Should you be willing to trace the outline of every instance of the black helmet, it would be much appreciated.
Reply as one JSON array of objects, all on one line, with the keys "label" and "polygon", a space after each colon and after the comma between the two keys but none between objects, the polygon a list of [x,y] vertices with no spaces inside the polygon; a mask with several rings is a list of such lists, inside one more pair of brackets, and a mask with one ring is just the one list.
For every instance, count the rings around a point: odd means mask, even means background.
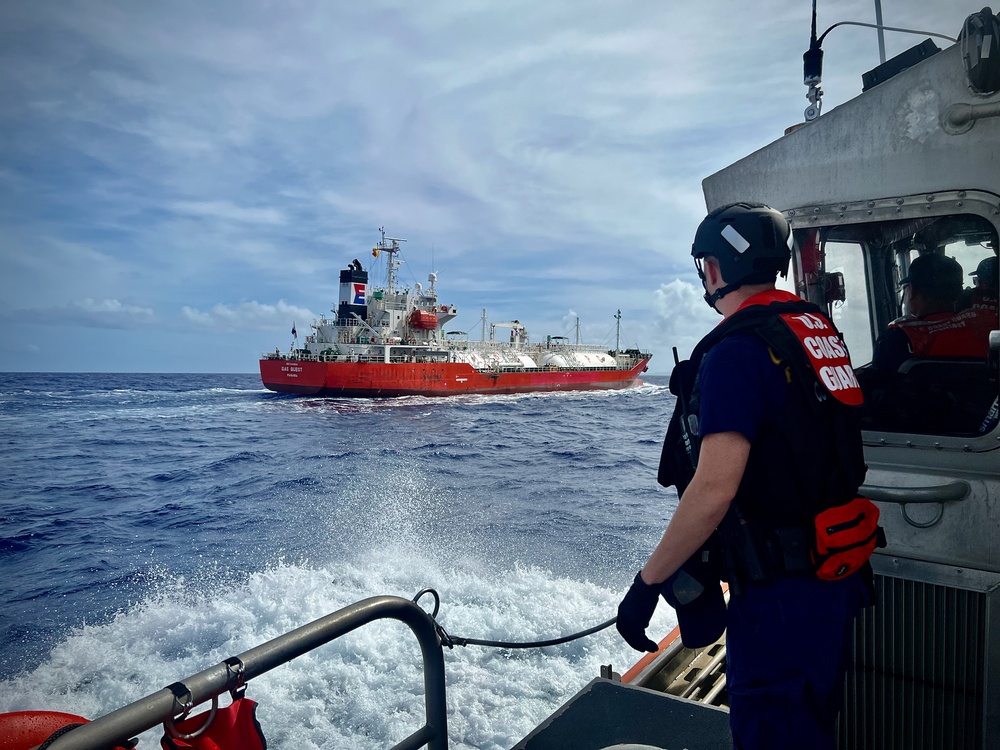
[{"label": "black helmet", "polygon": [[721,297],[745,284],[767,283],[773,281],[778,273],[786,277],[793,243],[791,230],[782,213],[763,204],[741,202],[719,207],[708,214],[698,227],[692,247],[692,255],[697,261],[709,255],[718,260],[722,276],[728,285],[706,299],[711,306]]}]

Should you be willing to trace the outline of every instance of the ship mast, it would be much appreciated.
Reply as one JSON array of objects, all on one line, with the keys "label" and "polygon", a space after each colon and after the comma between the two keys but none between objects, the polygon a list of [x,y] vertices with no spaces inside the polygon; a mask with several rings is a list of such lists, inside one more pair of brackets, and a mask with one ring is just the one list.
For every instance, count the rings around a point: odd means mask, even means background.
[{"label": "ship mast", "polygon": [[389,258],[387,262],[388,272],[388,293],[392,295],[395,291],[394,286],[395,282],[396,270],[402,262],[397,260],[396,256],[400,251],[399,243],[407,239],[387,237],[383,226],[379,228],[381,239],[376,249],[375,258],[381,253],[385,252],[389,254]]}]

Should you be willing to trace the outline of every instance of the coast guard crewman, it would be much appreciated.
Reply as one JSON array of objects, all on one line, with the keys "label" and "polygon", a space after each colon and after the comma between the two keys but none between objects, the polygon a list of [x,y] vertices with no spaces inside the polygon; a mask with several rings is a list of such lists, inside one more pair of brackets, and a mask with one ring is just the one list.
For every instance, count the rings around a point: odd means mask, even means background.
[{"label": "coast guard crewman", "polygon": [[996,307],[985,304],[970,305],[967,309],[956,312],[956,304],[962,291],[962,268],[955,259],[939,253],[925,253],[915,258],[910,264],[907,276],[900,281],[906,299],[908,314],[892,322],[876,343],[872,364],[873,369],[894,374],[906,360],[913,358],[943,358],[950,357],[987,358],[989,334],[997,325]]},{"label": "coast guard crewman", "polygon": [[[692,251],[708,304],[724,316],[723,322],[697,345],[690,360],[678,364],[671,377],[671,390],[678,399],[662,451],[658,480],[665,486],[676,485],[680,502],[660,541],[619,606],[617,628],[626,641],[636,650],[657,650],[645,632],[661,593],[677,611],[682,640],[689,648],[710,644],[727,629],[727,683],[734,748],[775,750],[785,748],[832,749],[856,613],[871,600],[869,555],[876,544],[877,508],[856,494],[866,472],[856,409],[863,399],[842,339],[821,309],[775,287],[776,274],[786,275],[793,239],[782,214],[761,204],[739,203],[713,210],[697,229]],[[847,503],[865,503],[862,539],[852,560],[826,559],[815,516],[828,508],[837,513]],[[718,578],[728,581],[731,598],[726,609]]]},{"label": "coast guard crewman", "polygon": [[974,277],[974,286],[962,292],[956,305],[956,310],[962,310],[970,308],[986,308],[996,314],[1000,295],[1000,276],[998,272],[1000,266],[997,255],[993,255],[982,260],[974,271],[968,275]]}]

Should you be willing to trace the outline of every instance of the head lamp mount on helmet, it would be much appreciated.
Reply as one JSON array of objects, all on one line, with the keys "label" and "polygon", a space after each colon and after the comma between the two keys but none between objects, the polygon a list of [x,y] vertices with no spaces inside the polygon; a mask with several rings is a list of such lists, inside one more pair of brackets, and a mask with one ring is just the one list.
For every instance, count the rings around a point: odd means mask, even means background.
[{"label": "head lamp mount on helmet", "polygon": [[713,257],[718,263],[724,285],[711,294],[706,291],[705,300],[713,309],[721,298],[744,285],[773,282],[778,273],[786,277],[793,243],[792,232],[784,216],[778,211],[763,204],[740,202],[720,207],[710,212],[698,227],[692,247],[692,252],[700,278],[705,283],[702,258]]}]

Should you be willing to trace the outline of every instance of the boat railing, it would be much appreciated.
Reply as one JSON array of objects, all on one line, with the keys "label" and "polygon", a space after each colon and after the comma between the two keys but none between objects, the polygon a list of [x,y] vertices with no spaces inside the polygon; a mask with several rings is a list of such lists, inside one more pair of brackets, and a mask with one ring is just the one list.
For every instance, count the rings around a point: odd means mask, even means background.
[{"label": "boat railing", "polygon": [[[416,637],[422,654],[425,698],[425,724],[394,746],[393,750],[414,750],[425,746],[433,750],[447,750],[447,718],[443,651],[433,617],[413,601],[393,596],[379,596],[360,601],[242,653],[235,657],[243,665],[242,680],[249,680],[373,621],[386,618],[398,620],[409,626]],[[127,743],[130,739],[177,716],[181,711],[173,690],[166,688],[78,727],[56,739],[48,746],[49,750],[98,750]],[[204,703],[235,687],[230,659],[182,680],[182,685],[189,692],[192,706]]]}]

